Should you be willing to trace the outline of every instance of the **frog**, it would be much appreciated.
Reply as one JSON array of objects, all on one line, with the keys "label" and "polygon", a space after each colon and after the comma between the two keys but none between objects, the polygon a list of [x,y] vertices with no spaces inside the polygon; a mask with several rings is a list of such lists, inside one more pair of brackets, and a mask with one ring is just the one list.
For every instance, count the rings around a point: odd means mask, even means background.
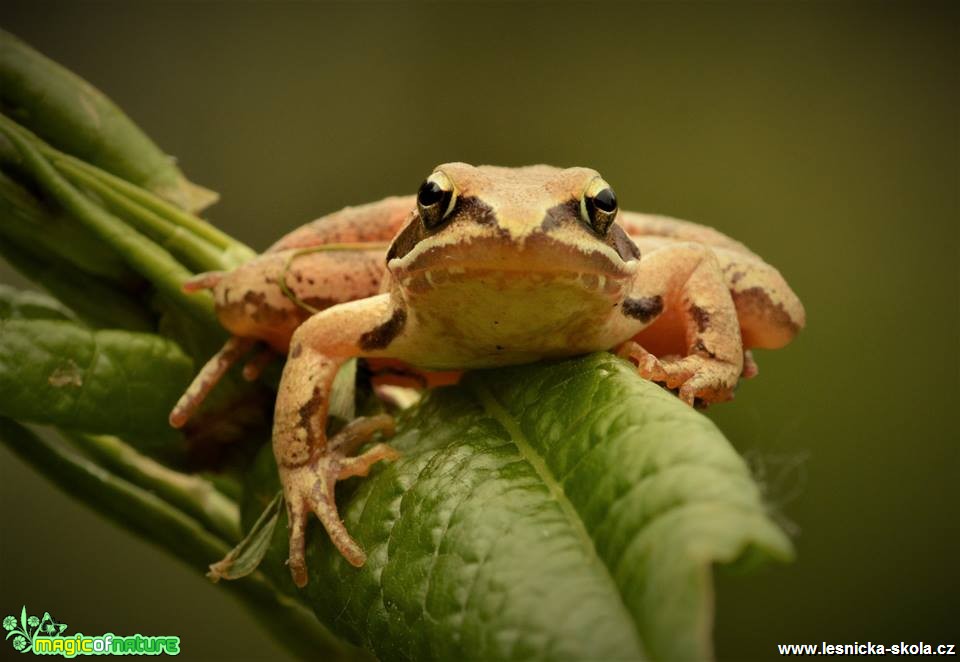
[{"label": "frog", "polygon": [[335,499],[335,484],[351,477],[365,477],[377,463],[400,457],[387,440],[394,432],[393,417],[383,414],[357,418],[331,437],[326,432],[331,390],[338,369],[354,357],[384,368],[381,383],[414,383],[426,387],[455,382],[464,371],[559,359],[600,351],[614,352],[634,365],[639,376],[671,390],[687,405],[702,406],[731,400],[739,381],[757,376],[752,349],[780,349],[806,325],[803,305],[779,272],[743,244],[712,228],[668,217],[621,210],[614,190],[596,170],[585,168],[474,166],[453,161],[436,167],[413,195],[393,197],[326,215],[287,234],[255,259],[229,272],[202,273],[184,284],[187,291],[212,290],[219,320],[232,335],[221,350],[204,366],[171,413],[171,425],[182,427],[228,368],[252,353],[242,373],[253,380],[273,356],[286,355],[275,404],[272,442],[288,516],[289,569],[296,586],[306,586],[305,534],[311,515],[316,515],[336,549],[353,566],[362,567],[366,555],[340,518]]}]

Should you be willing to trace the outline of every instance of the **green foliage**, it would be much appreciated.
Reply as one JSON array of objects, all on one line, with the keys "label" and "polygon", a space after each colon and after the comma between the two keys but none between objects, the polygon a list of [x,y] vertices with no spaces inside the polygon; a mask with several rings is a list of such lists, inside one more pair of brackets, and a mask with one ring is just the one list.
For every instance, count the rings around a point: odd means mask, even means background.
[{"label": "green foliage", "polygon": [[35,319],[74,320],[75,316],[73,312],[54,299],[39,292],[21,291],[0,283],[0,320],[19,319]]},{"label": "green foliage", "polygon": [[[385,659],[457,659],[467,656],[488,659],[705,659],[711,657],[712,564],[791,558],[791,543],[769,519],[747,467],[712,422],[653,384],[637,378],[630,365],[610,355],[600,354],[564,362],[474,373],[460,386],[438,390],[401,419],[394,443],[404,458],[347,487],[340,503],[344,520],[368,553],[367,566],[352,569],[317,530],[307,546],[311,578],[306,590],[313,607],[328,626]],[[259,499],[249,505],[254,512],[277,487],[273,472],[260,470]],[[282,574],[283,539],[268,571]]]},{"label": "green foliage", "polygon": [[170,410],[189,382],[193,373],[193,361],[172,341],[153,334],[111,330],[95,331],[74,322],[59,320],[7,320],[0,323],[0,393],[4,393],[0,413],[26,421],[55,425],[89,432],[119,434],[170,442],[180,436],[165,423]]},{"label": "green foliage", "polygon": [[83,227],[65,215],[44,204],[17,182],[0,172],[0,218],[3,218],[2,235],[19,245],[32,247],[34,252],[50,252],[58,262],[63,262],[99,278],[107,279],[117,284],[130,283],[135,274],[128,269],[119,255],[87,232]]},{"label": "green foliage", "polygon": [[98,90],[66,69],[42,55],[9,33],[0,30],[0,100],[6,112],[64,150],[147,189],[185,208],[198,209],[213,201],[216,195],[187,181],[171,159],[164,153],[114,104]]},{"label": "green foliage", "polygon": [[[0,417],[0,442],[57,485],[113,521],[166,550],[192,567],[200,566],[227,553],[228,545],[201,523],[172,505],[149,489],[120,478],[96,463],[7,418]],[[286,597],[261,573],[254,573],[240,581],[225,585],[268,627],[268,631],[300,658],[307,659],[316,656],[333,661],[364,660],[366,656],[338,640],[312,617],[300,602]]]},{"label": "green foliage", "polygon": [[282,492],[278,490],[276,494],[252,526],[247,536],[219,562],[211,565],[208,577],[215,581],[222,579],[228,579],[233,580],[248,576],[258,568],[268,551],[276,529],[283,503]]},{"label": "green foliage", "polygon": [[[223,338],[208,294],[185,294],[180,286],[196,270],[226,270],[252,256],[250,249],[188,212],[190,186],[138,129],[96,90],[0,31],[0,255],[57,298],[0,287],[0,441],[75,497],[200,570],[226,556],[213,573],[269,626],[269,631],[300,657],[369,659],[354,643],[383,659],[522,658],[702,659],[711,656],[712,565],[791,558],[790,541],[771,522],[745,465],[711,422],[653,384],[640,380],[630,365],[605,353],[564,362],[474,373],[457,386],[435,391],[400,417],[395,445],[404,457],[338,489],[341,514],[368,554],[368,564],[356,570],[337,554],[315,521],[308,536],[309,586],[302,592],[293,587],[286,565],[286,520],[269,443],[229,467],[210,466],[204,474],[186,474],[140,454],[183,459],[179,451],[197,441],[167,427],[167,413],[198,367]],[[229,377],[208,404],[228,412],[220,421],[237,427],[231,404],[268,421],[270,402]],[[337,426],[371,404],[355,405],[354,384],[364,373],[351,361],[336,381],[332,424]],[[21,423],[58,427],[69,444],[57,443]],[[103,121],[91,123],[78,109],[81,97]],[[244,494],[225,490],[240,472]]]}]

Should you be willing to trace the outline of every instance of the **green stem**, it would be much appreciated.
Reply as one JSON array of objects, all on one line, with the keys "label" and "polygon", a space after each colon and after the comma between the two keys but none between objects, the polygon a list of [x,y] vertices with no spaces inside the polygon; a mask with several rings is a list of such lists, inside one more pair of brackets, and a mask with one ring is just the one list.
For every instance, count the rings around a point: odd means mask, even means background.
[{"label": "green stem", "polygon": [[156,494],[172,505],[200,521],[210,530],[231,543],[235,543],[242,538],[239,509],[235,503],[220,492],[208,481],[199,477],[175,471],[141,454],[117,437],[61,431],[60,433],[103,467],[140,487]]},{"label": "green stem", "polygon": [[50,206],[44,204],[22,186],[0,171],[0,234],[14,237],[22,242],[42,247],[46,253],[52,253],[55,260],[66,262],[89,274],[120,284],[129,284],[138,277],[114,251],[86,228],[61,214],[57,214]]},{"label": "green stem", "polygon": [[83,321],[94,328],[116,328],[134,331],[153,331],[156,323],[148,310],[135,298],[82,271],[68,262],[60,260],[45,250],[43,244],[27,243],[14,236],[4,235],[0,244],[0,255],[18,271],[31,280],[43,287],[80,316]]},{"label": "green stem", "polygon": [[256,252],[204,220],[183,210],[142,188],[74,157],[63,153],[48,145],[43,144],[40,150],[61,170],[71,169],[75,172],[80,172],[103,183],[141,207],[150,211],[189,231],[217,247],[240,257],[247,252],[246,259],[256,256]]},{"label": "green stem", "polygon": [[164,297],[182,308],[197,319],[218,328],[212,305],[212,299],[208,293],[187,294],[181,291],[181,285],[193,275],[160,246],[129,227],[123,221],[102,209],[73,187],[44,157],[36,147],[37,138],[29,132],[0,114],[0,130],[22,155],[22,168],[67,211],[88,227],[122,256],[131,267],[149,280]]},{"label": "green stem", "polygon": [[142,207],[119,193],[101,180],[78,168],[74,164],[62,159],[51,159],[58,170],[75,184],[82,186],[96,193],[109,208],[126,220],[135,228],[168,250],[196,271],[211,271],[224,270],[230,268],[223,260],[223,253],[203,238],[197,237],[181,226],[177,225],[149,210]]}]

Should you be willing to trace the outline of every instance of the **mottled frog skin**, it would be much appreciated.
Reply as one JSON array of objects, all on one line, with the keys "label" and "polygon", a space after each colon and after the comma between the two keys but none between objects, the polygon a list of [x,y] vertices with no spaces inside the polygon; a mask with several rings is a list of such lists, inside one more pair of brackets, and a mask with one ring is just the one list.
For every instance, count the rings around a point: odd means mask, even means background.
[{"label": "mottled frog skin", "polygon": [[[613,191],[594,169],[543,167],[508,168],[451,163],[438,166],[414,196],[396,197],[334,213],[294,230],[256,259],[231,272],[202,274],[185,285],[186,289],[212,289],[220,321],[234,336],[206,365],[170,416],[173,426],[183,425],[224,372],[259,342],[287,356],[276,404],[273,441],[290,522],[289,567],[298,586],[307,582],[303,537],[310,512],[316,514],[345,559],[359,567],[366,558],[339,518],[334,497],[335,481],[367,474],[374,463],[397,456],[386,442],[354,454],[376,432],[391,434],[393,423],[389,415],[358,419],[330,439],[325,433],[329,395],[338,368],[353,356],[392,366],[395,379],[431,384],[451,382],[461,370],[508,365],[608,350],[633,361],[640,375],[672,389],[689,405],[728,401],[739,380],[757,374],[750,348],[780,348],[804,326],[804,308],[779,273],[740,243],[708,227],[669,218],[619,210]],[[270,351],[248,362],[244,375],[255,379]]]}]

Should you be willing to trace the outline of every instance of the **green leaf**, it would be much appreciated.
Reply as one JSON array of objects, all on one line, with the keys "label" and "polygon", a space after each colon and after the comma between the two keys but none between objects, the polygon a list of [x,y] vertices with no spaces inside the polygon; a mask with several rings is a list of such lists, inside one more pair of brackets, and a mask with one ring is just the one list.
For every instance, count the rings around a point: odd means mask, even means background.
[{"label": "green leaf", "polygon": [[283,503],[282,491],[278,491],[274,497],[257,520],[245,538],[221,560],[211,565],[207,576],[215,582],[221,579],[233,580],[246,576],[255,571],[269,549],[280,514]]},{"label": "green leaf", "polygon": [[655,385],[639,378],[632,366],[606,353],[564,362],[475,373],[457,387],[437,390],[401,420],[395,444],[404,458],[340,489],[341,516],[369,555],[364,568],[352,569],[336,552],[315,523],[308,541],[309,600],[322,621],[340,634],[374,652],[380,659],[706,659],[712,656],[712,564],[759,558],[790,559],[790,540],[770,521],[748,468],[712,422]]},{"label": "green leaf", "polygon": [[55,299],[39,292],[19,290],[0,283],[0,319],[38,319],[75,320],[74,314]]},{"label": "green leaf", "polygon": [[169,411],[193,376],[193,362],[172,341],[152,334],[111,330],[95,331],[72,322],[52,320],[0,320],[0,414],[27,421],[50,424],[86,432],[120,434],[130,433],[139,438],[156,441],[180,438],[166,423]]},{"label": "green leaf", "polygon": [[328,413],[330,417],[335,417],[345,421],[350,421],[355,417],[356,401],[356,391],[355,384],[357,372],[357,359],[351,359],[343,364],[339,370],[332,385]]},{"label": "green leaf", "polygon": [[201,476],[175,471],[152,459],[141,454],[122,440],[113,436],[84,434],[61,430],[61,435],[102,467],[137,486],[150,491],[195,519],[227,542],[232,542],[240,539],[239,520],[239,510],[236,503],[218,491],[211,481]]},{"label": "green leaf", "polygon": [[92,277],[66,262],[53,259],[42,251],[37,252],[39,246],[22,244],[12,239],[8,242],[0,242],[0,255],[25,276],[41,286],[54,295],[62,302],[69,302],[69,308],[89,325],[102,328],[119,328],[134,331],[152,330],[155,326],[150,313],[143,304],[131,295],[117,290],[98,278]]}]

